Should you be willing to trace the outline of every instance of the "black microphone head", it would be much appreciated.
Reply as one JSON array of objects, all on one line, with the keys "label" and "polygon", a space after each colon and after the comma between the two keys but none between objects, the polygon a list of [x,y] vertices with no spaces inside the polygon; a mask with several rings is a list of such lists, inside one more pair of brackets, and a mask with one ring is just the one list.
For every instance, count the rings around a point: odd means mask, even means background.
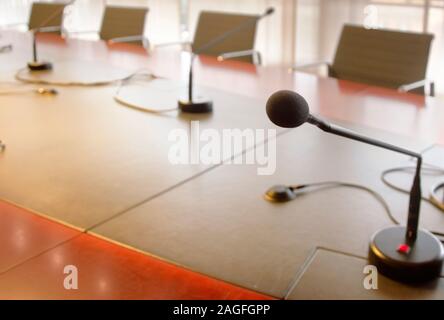
[{"label": "black microphone head", "polygon": [[266,105],[266,111],[269,118],[272,122],[278,126],[286,128],[292,128],[297,127],[306,122],[310,114],[308,104],[302,96],[295,92],[287,90],[284,90],[273,93],[269,98]]},{"label": "black microphone head", "polygon": [[272,7],[271,7],[267,8],[267,10],[265,11],[265,15],[269,15],[274,13],[275,9]]}]

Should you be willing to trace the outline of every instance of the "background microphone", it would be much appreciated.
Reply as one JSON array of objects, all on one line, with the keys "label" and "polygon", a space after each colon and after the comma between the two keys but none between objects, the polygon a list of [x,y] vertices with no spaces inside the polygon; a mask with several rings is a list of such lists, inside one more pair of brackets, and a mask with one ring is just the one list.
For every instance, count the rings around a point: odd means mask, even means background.
[{"label": "background microphone", "polygon": [[28,69],[32,71],[36,71],[49,70],[53,68],[52,63],[45,61],[40,61],[38,57],[37,42],[37,33],[42,32],[50,32],[57,31],[61,30],[61,27],[57,26],[53,26],[55,27],[42,27],[31,30],[32,34],[32,61],[28,62]]},{"label": "background microphone", "polygon": [[197,55],[219,43],[223,41],[233,35],[257,23],[261,19],[270,15],[274,13],[274,8],[270,7],[263,14],[256,17],[252,17],[252,19],[245,22],[237,26],[218,36],[197,49],[192,54],[190,64],[189,74],[188,81],[188,100],[179,100],[178,103],[179,108],[182,112],[195,113],[203,113],[212,112],[213,104],[211,100],[203,99],[195,99],[193,93],[193,68],[194,60]]},{"label": "background microphone", "polygon": [[307,122],[326,132],[414,157],[417,159],[416,172],[410,194],[407,227],[397,226],[384,229],[374,234],[371,240],[369,251],[369,261],[376,266],[381,273],[398,280],[407,282],[424,281],[430,280],[440,276],[444,258],[444,251],[441,243],[434,235],[427,231],[418,229],[421,197],[420,175],[422,160],[422,156],[415,152],[367,137],[347,129],[329,123],[310,114],[308,104],[302,96],[293,91],[283,90],[275,93],[267,100],[266,111],[269,118],[276,125],[287,128],[295,128]]},{"label": "background microphone", "polygon": [[71,0],[58,9],[54,11],[37,27],[29,31],[32,33],[32,61],[28,62],[27,66],[30,71],[37,71],[50,70],[54,66],[49,62],[43,61],[39,61],[38,57],[37,42],[37,33],[44,32],[48,32],[61,31],[63,27],[59,26],[44,26],[57,16],[62,14],[67,5],[72,5],[76,0]]}]

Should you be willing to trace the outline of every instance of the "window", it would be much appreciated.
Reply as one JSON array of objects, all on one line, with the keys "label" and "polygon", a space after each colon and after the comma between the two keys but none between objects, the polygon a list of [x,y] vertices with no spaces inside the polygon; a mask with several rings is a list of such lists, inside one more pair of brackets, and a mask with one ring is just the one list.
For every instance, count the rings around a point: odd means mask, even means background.
[{"label": "window", "polygon": [[[67,30],[85,31],[98,30],[100,26],[100,21],[105,3],[143,6],[148,6],[150,10],[147,21],[146,34],[153,43],[160,43],[192,39],[199,11],[204,10],[212,10],[258,14],[271,6],[276,9],[275,14],[260,23],[255,47],[263,53],[264,62],[269,65],[279,64],[288,66],[297,63],[332,60],[343,23],[364,24],[370,13],[369,6],[377,11],[374,23],[379,27],[408,31],[433,33],[435,37],[432,48],[428,77],[436,81],[438,92],[444,92],[444,33],[444,0],[223,0],[76,0],[73,6],[67,10],[66,23]],[[27,21],[32,0],[1,0],[0,5],[0,24],[6,24]]]},{"label": "window", "polygon": [[[444,0],[297,0],[296,35],[294,62],[303,63],[317,61],[331,61],[333,57],[339,36],[344,23],[364,24],[370,14],[376,14],[373,20],[377,27],[406,31],[434,33],[435,37],[430,57],[428,77],[437,83],[437,93],[444,93],[444,59],[441,58],[444,54]],[[368,9],[370,5],[372,10]]]}]

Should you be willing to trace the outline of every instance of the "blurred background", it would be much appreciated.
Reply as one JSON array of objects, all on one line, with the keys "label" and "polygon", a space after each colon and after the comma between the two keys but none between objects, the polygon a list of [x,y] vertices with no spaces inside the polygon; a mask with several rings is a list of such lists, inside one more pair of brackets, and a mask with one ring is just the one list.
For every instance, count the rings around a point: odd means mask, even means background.
[{"label": "blurred background", "polygon": [[[433,42],[429,66],[428,77],[436,82],[437,92],[441,97],[444,93],[444,0],[222,0],[77,0],[66,10],[65,29],[69,32],[99,30],[101,18],[105,4],[120,5],[148,6],[149,10],[145,34],[153,44],[192,39],[198,15],[201,10],[253,13],[259,13],[269,6],[275,7],[276,13],[270,19],[266,19],[260,23],[255,47],[263,54],[264,65],[293,65],[318,61],[332,61],[343,23],[363,24],[373,28],[386,28],[398,30],[433,33],[435,37]],[[0,25],[3,25],[27,21],[32,0],[0,0]],[[88,37],[88,34],[76,33],[75,37]]]}]

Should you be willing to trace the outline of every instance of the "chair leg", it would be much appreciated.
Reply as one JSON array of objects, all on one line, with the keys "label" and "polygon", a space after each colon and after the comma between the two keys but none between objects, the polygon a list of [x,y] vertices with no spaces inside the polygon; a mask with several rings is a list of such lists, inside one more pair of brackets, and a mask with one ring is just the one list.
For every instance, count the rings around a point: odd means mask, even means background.
[{"label": "chair leg", "polygon": [[432,80],[432,82],[430,82],[430,96],[434,97],[435,95],[435,84]]},{"label": "chair leg", "polygon": [[0,152],[2,152],[6,147],[6,146],[0,139]]},{"label": "chair leg", "polygon": [[259,51],[255,51],[256,60],[256,64],[260,66],[261,64],[262,66],[262,57],[260,52]]},{"label": "chair leg", "polygon": [[147,37],[143,37],[142,40],[142,46],[146,49],[150,51],[151,51],[151,43]]}]

